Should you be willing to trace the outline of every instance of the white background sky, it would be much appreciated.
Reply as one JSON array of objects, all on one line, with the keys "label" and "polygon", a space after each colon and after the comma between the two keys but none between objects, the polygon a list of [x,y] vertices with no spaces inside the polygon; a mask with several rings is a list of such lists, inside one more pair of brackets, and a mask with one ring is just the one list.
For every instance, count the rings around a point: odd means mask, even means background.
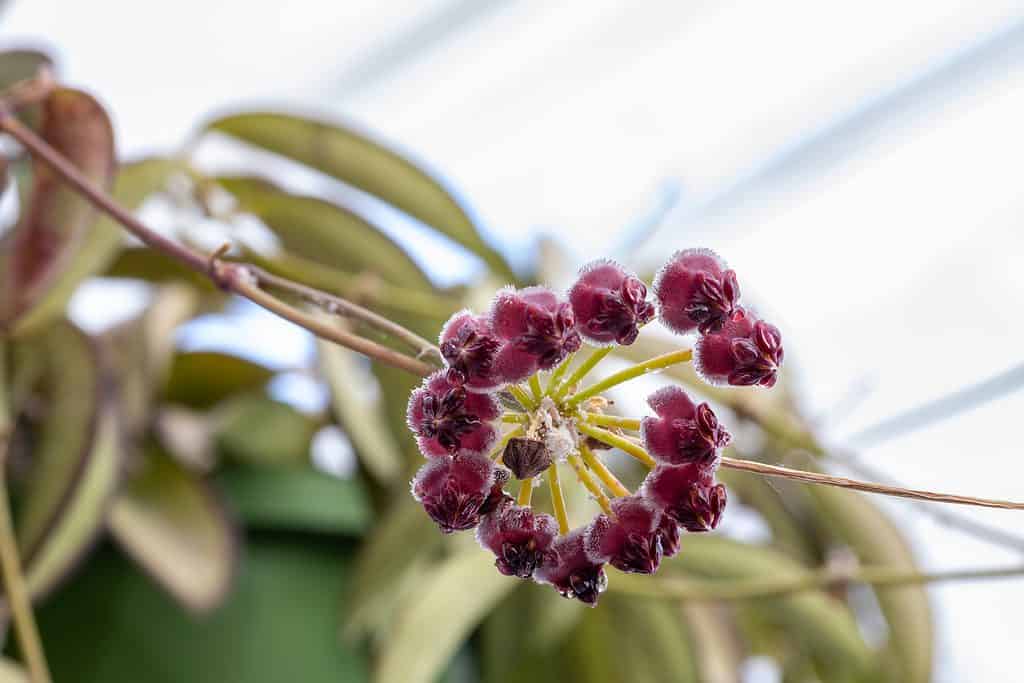
[{"label": "white background sky", "polygon": [[[739,272],[746,292],[781,326],[811,414],[826,416],[855,387],[869,390],[851,411],[822,425],[829,442],[854,448],[860,429],[1022,363],[1024,281],[1019,264],[1024,242],[1024,3],[994,0],[835,3],[791,0],[715,2],[394,1],[254,3],[241,0],[182,0],[172,3],[22,1],[11,3],[0,21],[0,38],[6,46],[42,42],[56,50],[64,77],[97,93],[112,109],[123,154],[174,150],[204,117],[227,108],[272,104],[348,117],[441,169],[486,221],[491,235],[523,261],[536,234],[551,233],[579,260],[620,249],[628,233],[673,196],[677,201],[635,253],[614,253],[648,266],[673,249],[699,244],[720,250]],[[859,450],[867,463],[918,487],[1024,500],[1019,425],[1024,393],[1011,393],[940,424]],[[1016,681],[1019,643],[1024,635],[1024,581],[942,586],[933,590],[940,635],[938,681]],[[940,527],[898,502],[885,502],[909,533],[924,565],[936,569],[1020,562],[1019,558]],[[1021,514],[968,510],[964,514],[1024,534]]]}]

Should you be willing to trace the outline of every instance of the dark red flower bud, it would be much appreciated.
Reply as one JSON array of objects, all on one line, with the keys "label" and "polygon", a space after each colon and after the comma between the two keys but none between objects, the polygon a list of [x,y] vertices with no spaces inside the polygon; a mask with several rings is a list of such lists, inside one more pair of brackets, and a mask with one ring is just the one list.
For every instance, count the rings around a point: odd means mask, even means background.
[{"label": "dark red flower bud", "polygon": [[607,588],[607,577],[603,568],[603,563],[591,561],[584,548],[585,528],[578,528],[563,536],[557,537],[545,555],[542,564],[535,569],[534,578],[539,582],[552,584],[563,597],[577,599],[591,607],[596,606],[600,594]]},{"label": "dark red flower bud", "polygon": [[598,515],[589,528],[586,539],[586,548],[592,560],[605,561],[625,572],[652,574],[657,571],[663,554],[662,539],[660,528],[662,512],[650,501],[637,495],[614,499],[611,504],[614,518],[604,514]]},{"label": "dark red flower bud", "polygon": [[669,386],[657,391],[648,398],[649,405],[655,410],[657,417],[644,417],[641,426],[645,447],[651,455],[661,462],[674,465],[693,463],[706,467],[716,464],[720,449],[730,442],[731,436],[719,422],[708,404],[704,403],[695,406],[684,390],[675,386]]},{"label": "dark red flower bud", "polygon": [[443,327],[439,341],[440,352],[448,366],[447,377],[451,384],[464,386],[471,391],[486,391],[496,389],[501,383],[494,372],[494,360],[501,343],[491,329],[489,319],[485,316],[474,315],[468,310],[454,314]]},{"label": "dark red flower bud", "polygon": [[707,249],[688,249],[675,253],[655,277],[653,288],[659,307],[659,315],[663,323],[673,332],[684,334],[696,329],[702,334],[719,329],[733,312],[740,295],[738,282],[734,271],[728,270],[720,258],[713,252]]},{"label": "dark red flower bud", "polygon": [[492,395],[467,392],[463,387],[451,384],[445,370],[439,370],[424,380],[423,385],[412,393],[407,409],[407,422],[411,430],[417,434],[421,452],[429,458],[464,450],[479,453],[487,451],[495,443],[497,432],[492,422],[501,415],[500,406]]},{"label": "dark red flower bud", "polygon": [[776,327],[757,318],[756,314],[739,307],[719,331],[705,335],[699,339],[695,347],[694,367],[708,383],[741,386],[758,385],[771,388],[776,383],[778,372],[784,358],[781,335]]},{"label": "dark red flower bud", "polygon": [[475,527],[480,519],[480,511],[491,493],[495,480],[495,467],[488,457],[460,450],[455,456],[442,456],[433,458],[420,468],[412,481],[411,490],[415,499],[423,505],[427,513],[438,525],[444,534]]},{"label": "dark red flower bud", "polygon": [[547,470],[552,461],[552,455],[544,441],[538,439],[523,437],[509,439],[502,457],[502,463],[509,468],[514,476],[520,480],[530,478]]},{"label": "dark red flower bud", "polygon": [[526,579],[531,577],[558,533],[557,521],[549,514],[535,513],[531,508],[517,505],[510,498],[492,513],[483,517],[477,529],[477,539],[482,546],[496,555],[495,565],[502,574]]},{"label": "dark red flower bud", "polygon": [[548,289],[540,287],[529,287],[522,290],[506,289],[499,292],[494,301],[490,316],[492,327],[498,336],[505,342],[498,352],[494,365],[497,375],[504,381],[518,381],[541,369],[551,369],[560,362],[570,353],[579,349],[582,341],[575,325],[575,319],[571,306],[566,302],[560,301],[556,294]]},{"label": "dark red flower bud", "polygon": [[655,306],[646,299],[647,289],[643,282],[611,260],[599,260],[590,263],[582,268],[578,279],[569,292],[569,297],[575,316],[577,328],[583,337],[596,344],[616,343],[626,345],[632,344],[638,335],[640,326],[650,321],[655,315]]},{"label": "dark red flower bud", "polygon": [[660,465],[648,475],[640,493],[649,499],[682,527],[692,532],[712,531],[718,524],[726,503],[726,492],[724,486],[715,483],[713,473],[694,464],[676,466]]}]

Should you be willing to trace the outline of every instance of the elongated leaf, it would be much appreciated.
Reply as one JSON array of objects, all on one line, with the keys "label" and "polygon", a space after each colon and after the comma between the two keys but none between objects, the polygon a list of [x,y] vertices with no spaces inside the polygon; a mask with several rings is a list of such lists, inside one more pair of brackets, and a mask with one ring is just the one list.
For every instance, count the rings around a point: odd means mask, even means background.
[{"label": "elongated leaf", "polygon": [[147,247],[129,247],[120,251],[103,274],[109,277],[136,279],[156,284],[183,283],[200,290],[205,295],[218,291],[210,279],[188,268],[164,254]]},{"label": "elongated leaf", "polygon": [[502,278],[515,282],[515,276],[504,259],[480,237],[476,221],[450,191],[413,162],[349,127],[285,114],[262,112],[253,112],[228,116],[211,122],[206,129],[232,136],[250,144],[258,146],[312,167],[375,196],[407,213],[451,238],[482,258]]},{"label": "elongated leaf", "polygon": [[[808,492],[817,507],[821,520],[852,548],[862,564],[915,570],[916,566],[912,553],[901,533],[882,511],[861,494],[825,486],[810,486]],[[922,586],[907,586],[875,589],[875,593],[888,625],[889,637],[884,660],[888,679],[910,683],[924,683],[931,680],[934,639],[931,610],[926,589]]]},{"label": "elongated leaf", "polygon": [[367,366],[352,352],[336,345],[318,340],[317,348],[320,365],[331,392],[331,403],[334,414],[352,442],[361,462],[372,475],[382,483],[390,483],[400,475],[402,468],[402,457],[394,438],[385,421],[379,395],[374,395],[368,390],[376,381]]},{"label": "elongated leaf", "polygon": [[[614,664],[619,674],[611,680],[625,680],[653,683],[680,683],[697,680],[696,664],[688,636],[677,610],[666,604],[642,603],[620,595],[607,595],[600,607],[610,612],[617,638],[608,645],[616,655]],[[592,617],[589,613],[583,620]]]},{"label": "elongated leaf", "polygon": [[163,398],[167,401],[186,405],[196,409],[209,408],[237,393],[250,392],[264,387],[274,374],[270,369],[239,357],[217,352],[184,352],[174,356]]},{"label": "elongated leaf", "polygon": [[346,547],[313,538],[258,535],[250,539],[234,590],[220,609],[199,619],[180,608],[129,562],[108,546],[90,562],[86,572],[39,611],[38,620],[55,680],[82,683],[283,683],[361,683],[369,679],[364,654],[337,641],[338,605],[343,599],[349,576]]},{"label": "elongated leaf", "polygon": [[108,526],[117,543],[185,606],[197,612],[207,611],[216,607],[226,598],[238,559],[236,533],[215,491],[200,479],[182,468],[163,453],[154,450],[148,453],[141,470],[115,499],[108,515]]},{"label": "elongated leaf", "polygon": [[[782,598],[770,598],[759,601],[757,607],[764,615],[783,627],[819,660],[845,672],[849,681],[872,671],[875,663],[871,652],[863,641],[855,621],[846,606],[820,591],[805,592]],[[762,577],[777,575],[797,575],[806,570],[776,551],[738,543],[722,537],[690,534],[686,538],[686,550],[665,565],[669,568],[708,578],[724,580]]]},{"label": "elongated leaf", "polygon": [[[124,229],[109,217],[102,216],[88,230],[74,256],[54,279],[44,295],[17,323],[14,333],[18,335],[28,334],[63,314],[67,304],[75,289],[88,277],[102,273],[115,259],[122,246]],[[148,197],[164,189],[170,176],[180,169],[178,164],[170,160],[158,158],[151,158],[125,165],[119,169],[112,191],[113,197],[123,206],[129,209],[136,209]]]},{"label": "elongated leaf", "polygon": [[[3,251],[3,290],[0,294],[0,326],[11,327],[15,320],[26,313],[53,287],[80,249],[97,214],[90,204],[61,180],[55,171],[43,163],[33,165],[30,200]],[[66,157],[91,181],[102,187],[110,187],[116,164],[111,124],[102,106],[90,96],[77,90],[57,88],[43,102],[39,135]]]},{"label": "elongated leaf", "polygon": [[215,431],[214,438],[218,453],[239,462],[263,465],[304,465],[310,462],[310,449],[314,434],[321,425],[319,420],[300,412],[293,407],[257,393],[249,393],[233,397],[218,405],[214,419],[218,426]]},{"label": "elongated leaf", "polygon": [[742,646],[731,619],[723,608],[697,603],[686,603],[680,609],[688,631],[699,680],[717,683],[739,683],[741,676],[740,670],[744,657]]},{"label": "elongated leaf", "polygon": [[421,577],[419,589],[411,594],[407,603],[402,607],[386,648],[381,655],[375,679],[379,683],[432,683],[463,640],[501,598],[515,587],[515,582],[497,572],[490,561],[475,548],[468,552],[458,554],[440,564],[427,575]]},{"label": "elongated leaf", "polygon": [[297,195],[267,187],[261,181],[250,178],[218,178],[219,183],[238,200],[240,209],[258,216],[280,239],[285,251],[352,273],[373,273],[392,283],[429,288],[431,283],[407,253],[387,236],[359,215],[340,206],[316,198]]},{"label": "elongated leaf", "polygon": [[222,490],[236,513],[251,528],[308,531],[348,534],[362,534],[371,524],[371,511],[368,499],[359,481],[336,477],[302,466],[262,467],[239,465],[227,467],[216,475],[216,484]]},{"label": "elongated leaf", "polygon": [[30,679],[26,671],[19,665],[7,658],[0,658],[0,683],[29,683]]}]

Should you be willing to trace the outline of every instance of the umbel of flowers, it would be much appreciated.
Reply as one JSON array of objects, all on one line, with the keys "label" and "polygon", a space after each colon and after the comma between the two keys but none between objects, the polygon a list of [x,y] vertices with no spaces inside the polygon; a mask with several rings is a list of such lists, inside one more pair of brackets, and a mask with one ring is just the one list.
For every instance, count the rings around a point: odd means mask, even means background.
[{"label": "umbel of flowers", "polygon": [[[586,265],[565,297],[545,287],[499,290],[487,313],[457,312],[439,334],[444,365],[411,394],[407,420],[427,461],[412,480],[412,494],[445,534],[473,529],[481,546],[494,554],[499,572],[552,585],[560,594],[594,606],[607,584],[605,563],[627,572],[654,574],[663,558],[679,553],[683,532],[700,533],[716,528],[726,504],[726,490],[714,477],[730,435],[707,403],[697,404],[678,386],[665,386],[648,397],[652,415],[637,420],[605,414],[603,391],[644,374],[690,360],[705,381],[718,385],[773,387],[784,355],[779,330],[739,304],[740,290],[736,276],[711,250],[693,249],[677,252],[655,277],[652,300],[643,282],[614,262],[603,260]],[[642,327],[657,316],[674,334],[696,334],[695,345],[646,360],[587,387],[582,380],[616,346],[634,343]],[[568,520],[558,465],[565,462],[601,509],[593,519],[574,529]],[[630,492],[603,463],[600,453],[616,447],[644,463],[650,471],[637,491]],[[546,478],[550,491],[550,514],[530,506],[536,478]],[[515,498],[504,490],[513,478],[520,481]],[[595,347],[577,363],[574,359],[584,343]]]}]

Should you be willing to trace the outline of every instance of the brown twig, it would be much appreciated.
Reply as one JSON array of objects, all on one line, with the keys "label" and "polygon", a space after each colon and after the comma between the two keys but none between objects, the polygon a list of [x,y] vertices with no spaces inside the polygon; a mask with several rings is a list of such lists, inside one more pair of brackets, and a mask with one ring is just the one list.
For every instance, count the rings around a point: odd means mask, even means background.
[{"label": "brown twig", "polygon": [[434,368],[420,360],[322,322],[274,297],[259,287],[259,275],[263,273],[246,264],[221,261],[216,253],[211,257],[162,235],[150,229],[85,177],[62,155],[12,114],[10,107],[5,104],[0,107],[0,129],[14,137],[38,158],[49,166],[93,205],[113,218],[147,245],[179,261],[190,268],[209,277],[222,288],[249,299],[258,305],[328,340],[352,349],[369,357],[421,376],[429,375]]}]

